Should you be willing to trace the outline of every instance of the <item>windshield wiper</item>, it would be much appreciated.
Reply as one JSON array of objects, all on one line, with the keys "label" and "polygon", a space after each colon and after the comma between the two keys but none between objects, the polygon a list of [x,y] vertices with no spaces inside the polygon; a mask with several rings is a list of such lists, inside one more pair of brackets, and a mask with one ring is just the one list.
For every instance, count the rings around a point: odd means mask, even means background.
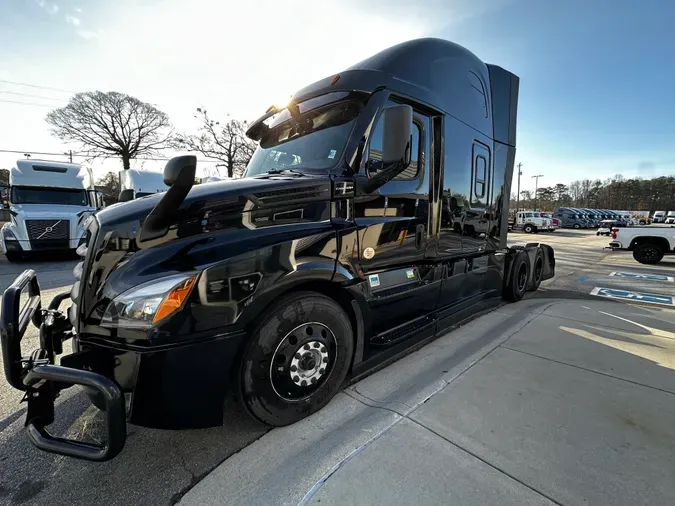
[{"label": "windshield wiper", "polygon": [[303,172],[292,169],[280,169],[274,168],[276,169],[271,169],[261,174],[261,176],[278,175],[287,175],[304,176],[308,175]]}]

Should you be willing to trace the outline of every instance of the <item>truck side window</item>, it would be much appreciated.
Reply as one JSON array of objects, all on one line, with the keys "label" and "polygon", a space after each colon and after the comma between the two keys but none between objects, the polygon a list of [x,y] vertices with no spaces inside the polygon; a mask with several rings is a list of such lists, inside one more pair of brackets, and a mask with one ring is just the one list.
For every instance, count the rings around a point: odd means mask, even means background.
[{"label": "truck side window", "polygon": [[[366,165],[366,172],[369,177],[375,175],[378,171],[382,169],[382,147],[383,115],[381,115],[375,128],[370,137],[368,155]],[[414,122],[411,132],[412,136],[411,155],[411,163],[407,168],[392,180],[411,180],[416,178],[419,170],[420,150],[420,127],[418,123]]]}]

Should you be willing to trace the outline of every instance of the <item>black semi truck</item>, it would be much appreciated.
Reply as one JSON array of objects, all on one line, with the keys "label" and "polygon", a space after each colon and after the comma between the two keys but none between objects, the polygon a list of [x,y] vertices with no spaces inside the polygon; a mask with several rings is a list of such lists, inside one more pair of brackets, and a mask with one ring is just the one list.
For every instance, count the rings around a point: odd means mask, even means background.
[{"label": "black semi truck", "polygon": [[[242,179],[195,186],[196,157],[183,155],[168,162],[163,175],[169,191],[106,208],[88,219],[86,242],[77,250],[83,259],[75,268],[73,289],[54,298],[47,309],[41,307],[39,283],[33,270],[24,271],[4,293],[0,325],[5,376],[12,386],[26,392],[28,437],[42,450],[95,461],[110,460],[124,448],[127,423],[158,428],[196,428],[222,424],[224,399],[233,389],[250,415],[274,427],[292,423],[321,409],[344,385],[443,333],[451,326],[500,303],[501,299],[516,301],[554,275],[554,250],[543,244],[507,248],[508,209],[515,150],[518,77],[500,67],[484,63],[469,51],[443,39],[420,39],[399,44],[299,91],[284,108],[271,107],[246,133],[260,143]],[[108,439],[101,445],[55,437],[48,432],[60,390],[79,384],[107,417]],[[30,322],[40,328],[40,348],[24,357],[20,342]],[[71,339],[74,353],[63,355],[63,342]],[[20,308],[20,292],[27,291],[27,303]]]}]

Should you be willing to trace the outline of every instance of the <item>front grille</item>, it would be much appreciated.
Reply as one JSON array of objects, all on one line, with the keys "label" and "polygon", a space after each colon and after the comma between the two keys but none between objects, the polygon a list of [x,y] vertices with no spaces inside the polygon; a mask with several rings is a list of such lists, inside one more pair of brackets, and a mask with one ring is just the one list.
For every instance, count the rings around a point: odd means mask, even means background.
[{"label": "front grille", "polygon": [[29,241],[68,241],[70,237],[70,223],[68,219],[59,220],[55,220],[26,220],[26,224]]}]

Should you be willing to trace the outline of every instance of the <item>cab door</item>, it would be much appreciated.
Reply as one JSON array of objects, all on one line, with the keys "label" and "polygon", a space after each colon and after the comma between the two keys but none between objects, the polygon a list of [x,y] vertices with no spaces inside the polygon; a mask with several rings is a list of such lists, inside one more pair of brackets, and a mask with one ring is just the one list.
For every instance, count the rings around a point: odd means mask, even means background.
[{"label": "cab door", "polygon": [[[410,325],[423,319],[435,309],[439,284],[427,283],[433,275],[433,267],[425,266],[423,261],[429,244],[428,236],[429,224],[429,157],[431,146],[431,118],[416,109],[412,131],[411,162],[409,167],[393,179],[370,194],[359,193],[362,184],[381,170],[382,139],[383,129],[381,111],[367,142],[362,164],[356,182],[357,193],[354,202],[354,214],[357,227],[360,264],[368,283],[370,294],[370,305],[374,334],[383,334],[395,327]],[[402,102],[389,100],[385,107]]]}]

